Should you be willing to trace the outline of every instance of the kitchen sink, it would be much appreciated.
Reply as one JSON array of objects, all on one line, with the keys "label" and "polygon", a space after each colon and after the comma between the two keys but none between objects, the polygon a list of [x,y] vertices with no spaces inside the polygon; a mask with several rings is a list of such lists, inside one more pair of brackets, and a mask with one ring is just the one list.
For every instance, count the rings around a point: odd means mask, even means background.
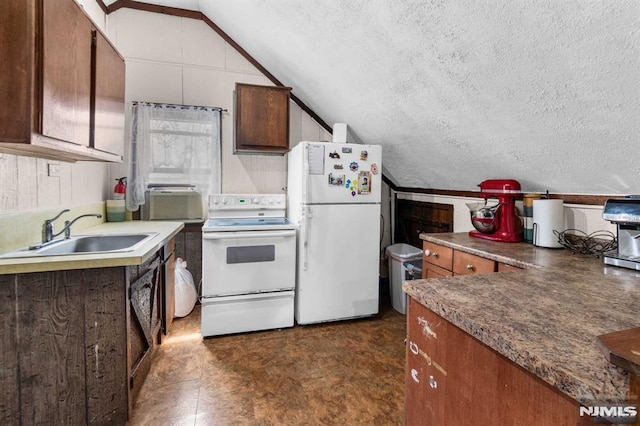
[{"label": "kitchen sink", "polygon": [[159,234],[157,233],[135,233],[137,234],[97,235],[91,235],[72,237],[68,239],[57,240],[27,249],[19,250],[2,255],[0,258],[32,257],[45,256],[71,255],[90,254],[115,253],[132,251]]}]

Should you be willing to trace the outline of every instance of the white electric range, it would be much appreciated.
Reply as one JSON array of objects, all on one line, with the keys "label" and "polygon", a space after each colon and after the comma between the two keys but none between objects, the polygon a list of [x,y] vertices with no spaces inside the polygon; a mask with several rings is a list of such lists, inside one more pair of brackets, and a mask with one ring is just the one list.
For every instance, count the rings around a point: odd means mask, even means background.
[{"label": "white electric range", "polygon": [[296,255],[296,227],[285,218],[286,196],[282,194],[222,194],[209,196],[209,217],[202,229],[202,303],[201,332],[203,337],[293,326]]}]

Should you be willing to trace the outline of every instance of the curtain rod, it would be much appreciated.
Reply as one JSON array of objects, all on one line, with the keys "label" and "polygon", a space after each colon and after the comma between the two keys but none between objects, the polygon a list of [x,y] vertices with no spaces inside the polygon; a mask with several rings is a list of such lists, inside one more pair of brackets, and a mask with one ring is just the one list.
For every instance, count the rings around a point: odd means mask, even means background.
[{"label": "curtain rod", "polygon": [[131,105],[136,105],[141,104],[150,105],[158,107],[164,107],[175,108],[186,109],[193,108],[206,109],[217,110],[222,112],[226,112],[229,110],[218,107],[205,106],[187,105],[175,104],[163,103],[159,103],[143,101],[133,101]]}]

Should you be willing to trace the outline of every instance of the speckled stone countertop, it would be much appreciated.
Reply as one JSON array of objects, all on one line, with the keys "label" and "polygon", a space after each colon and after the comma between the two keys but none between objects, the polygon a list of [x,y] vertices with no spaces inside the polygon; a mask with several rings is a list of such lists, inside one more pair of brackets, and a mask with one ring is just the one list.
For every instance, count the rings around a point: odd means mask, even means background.
[{"label": "speckled stone countertop", "polygon": [[158,233],[143,244],[131,251],[108,253],[95,253],[49,256],[13,258],[0,258],[0,275],[61,270],[97,268],[132,265],[140,265],[178,233],[185,226],[182,222],[138,221],[126,221],[122,222],[107,222],[84,229],[77,235],[72,236],[89,235],[147,233]]},{"label": "speckled stone countertop", "polygon": [[582,404],[625,401],[628,392],[629,374],[608,362],[596,346],[596,336],[606,333],[640,326],[640,273],[631,270],[605,265],[599,257],[576,254],[564,249],[539,248],[526,243],[502,243],[474,238],[465,233],[421,234],[421,239],[458,250],[526,269],[521,271],[476,275],[457,276],[449,278],[408,281],[403,284],[404,291],[425,306],[509,359]]}]

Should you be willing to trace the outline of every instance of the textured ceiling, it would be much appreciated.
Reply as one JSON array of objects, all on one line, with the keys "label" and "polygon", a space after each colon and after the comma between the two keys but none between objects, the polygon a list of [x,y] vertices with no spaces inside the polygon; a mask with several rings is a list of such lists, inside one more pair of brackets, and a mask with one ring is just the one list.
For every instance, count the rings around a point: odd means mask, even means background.
[{"label": "textured ceiling", "polygon": [[166,0],[153,3],[202,11],[243,48],[328,123],[346,122],[353,137],[363,143],[382,144],[385,173],[397,186],[475,191],[477,183],[490,178],[513,178],[521,181],[524,190],[566,193],[615,194],[640,193],[640,50],[640,3],[635,0],[416,0],[412,1],[372,0]]}]

